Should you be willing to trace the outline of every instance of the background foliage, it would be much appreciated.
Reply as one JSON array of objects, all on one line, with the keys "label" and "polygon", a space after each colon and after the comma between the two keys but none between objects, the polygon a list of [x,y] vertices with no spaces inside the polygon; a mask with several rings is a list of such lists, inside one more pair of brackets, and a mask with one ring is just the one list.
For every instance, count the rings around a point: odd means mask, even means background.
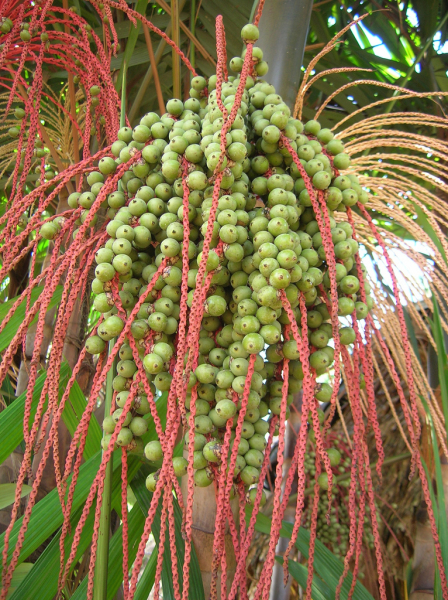
[{"label": "background foliage", "polygon": [[[335,47],[312,66],[311,75],[319,75],[305,94],[303,117],[308,120],[334,94],[320,117],[324,126],[354,127],[346,136],[366,135],[365,144],[353,145],[357,168],[368,186],[371,177],[404,177],[410,187],[420,185],[424,210],[402,195],[404,201],[373,204],[371,213],[377,224],[390,234],[390,246],[408,255],[413,265],[418,264],[418,274],[404,272],[404,295],[415,302],[409,309],[409,326],[416,356],[424,350],[424,360],[432,343],[443,357],[443,332],[448,332],[445,304],[446,268],[445,222],[447,129],[445,119],[446,101],[444,96],[419,97],[415,95],[395,101],[398,91],[391,86],[406,88],[418,94],[448,92],[447,76],[448,62],[448,5],[446,1],[412,2],[379,1],[339,2],[325,0],[314,4],[304,61],[304,71],[335,34],[348,26],[356,16],[372,13],[360,23],[346,30]],[[157,35],[135,27],[116,10],[116,29],[119,41],[118,53],[110,61],[110,76],[118,94],[122,93],[123,65],[127,65],[126,96],[128,118],[132,125],[146,112],[161,109],[161,101],[172,97],[179,82],[183,96],[189,93],[189,73],[182,67],[179,74],[169,45]],[[41,103],[41,126],[47,135],[45,162],[48,178],[78,161],[83,149],[82,138],[75,148],[73,120],[83,132],[89,107],[83,86],[75,87],[75,98],[71,94],[69,73],[48,63],[44,69],[44,92]],[[220,3],[210,0],[179,0],[178,10],[180,46],[201,74],[208,76],[214,72],[216,61],[214,18],[222,12],[226,29],[228,58],[241,54],[240,28],[249,20],[254,4],[251,0],[229,0]],[[37,505],[15,580],[13,598],[23,598],[39,589],[40,598],[52,598],[57,583],[58,535],[61,520],[48,518],[57,505],[57,495],[54,489]],[[19,416],[24,397],[17,382],[25,361],[19,352],[1,389],[3,409],[0,419],[3,461],[20,449],[22,438]],[[41,241],[34,263],[26,255],[0,287],[0,316],[7,314],[13,299],[25,288],[29,279],[40,272],[52,251],[52,242]],[[8,206],[11,178],[18,159],[16,142],[7,132],[16,122],[10,112],[0,124],[0,160],[1,216]],[[99,425],[93,420],[89,433],[75,509],[79,509],[87,494],[98,460]],[[137,461],[130,466],[133,508],[130,513],[130,541],[139,539],[144,509],[141,466]],[[138,0],[130,6],[172,37],[170,3]],[[429,407],[428,430],[432,442],[425,449],[429,475],[438,466],[439,511],[442,515],[440,469],[437,443],[443,446],[445,432],[432,423]],[[85,404],[85,396],[91,383],[87,378],[70,395],[70,404],[63,416],[67,430],[73,434]],[[86,588],[85,569],[82,556],[90,544],[87,532],[80,549],[79,561],[66,590],[66,597],[82,598]],[[83,17],[100,40],[104,40],[105,23],[89,2],[75,0],[69,7]],[[155,552],[146,566],[136,597],[147,597],[155,576]],[[27,310],[23,304],[2,334],[1,351],[5,350]],[[34,189],[42,175],[42,160],[36,156],[26,180],[28,190]],[[377,278],[379,306],[390,304],[390,291],[388,279]],[[372,272],[381,273],[382,263],[374,241],[366,239],[366,250],[372,256]],[[5,91],[0,95],[1,111],[5,110],[11,84],[11,71],[3,70],[0,81]],[[118,528],[109,542],[111,566],[120,554],[121,534]],[[403,569],[391,586],[405,598],[410,586]],[[118,570],[110,570],[109,598],[119,591],[122,575]],[[89,140],[92,154],[107,144],[104,133],[93,132]],[[112,505],[119,515],[119,464],[114,463],[115,485]],[[79,334],[81,341],[98,316],[90,309]],[[437,140],[436,151],[416,141],[408,142],[416,134]],[[316,598],[332,597],[322,580],[316,577]],[[440,404],[444,413],[448,415],[448,389],[442,379]],[[399,135],[406,141],[399,147],[385,145],[383,140]],[[383,127],[381,157],[373,144],[379,127]],[[297,565],[291,573],[302,586],[306,576]],[[164,597],[170,597],[170,572],[164,575]],[[45,378],[45,360],[35,389],[36,398]],[[25,83],[33,74],[32,60],[23,67]],[[387,114],[404,113],[399,121],[387,123]],[[60,376],[61,388],[70,374],[66,364]],[[318,547],[318,555],[325,565],[328,549]],[[412,120],[415,113],[432,115],[429,119]],[[304,531],[300,551],[306,555],[306,535]],[[4,464],[3,470],[14,479],[12,466]],[[260,520],[258,528],[266,533],[269,524]],[[56,291],[51,306],[56,306],[62,290]],[[387,161],[389,176],[377,165]],[[435,297],[435,311],[428,297],[430,289]],[[442,533],[446,534],[446,521],[439,519]],[[48,212],[59,211],[61,207],[53,204]],[[373,583],[368,591],[375,596],[377,592]],[[367,130],[366,119],[372,119],[373,126]],[[427,365],[422,361],[419,367],[424,374]],[[56,1],[53,5],[66,7],[65,3]],[[163,398],[158,402],[163,415]],[[367,597],[362,590],[358,598]],[[338,563],[332,565],[338,574]]]}]

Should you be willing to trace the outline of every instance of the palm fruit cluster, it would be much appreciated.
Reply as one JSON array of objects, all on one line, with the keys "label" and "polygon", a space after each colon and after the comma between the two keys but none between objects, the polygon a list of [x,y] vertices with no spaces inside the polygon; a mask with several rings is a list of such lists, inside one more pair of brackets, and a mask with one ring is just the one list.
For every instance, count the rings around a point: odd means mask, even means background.
[{"label": "palm fruit cluster", "polygon": [[[34,140],[29,138],[29,132],[25,129],[20,154],[20,161],[16,167],[19,174],[23,172],[25,156],[30,143],[33,147],[33,172],[39,176],[35,181],[36,186],[49,181],[55,178],[56,174],[53,166],[48,164],[42,170],[41,159],[49,157],[49,151],[45,147],[42,141],[37,136]],[[24,106],[17,105],[14,109],[13,115],[17,122],[17,125],[12,125],[8,130],[8,136],[14,139],[19,138],[21,127],[20,122],[25,119],[26,112]],[[52,237],[46,237],[46,229],[44,226],[42,236],[46,239],[53,239],[56,235],[51,228],[47,228],[47,232]],[[43,211],[41,216],[42,220],[50,216],[47,211]],[[46,192],[48,193],[54,189],[54,186],[46,186]],[[26,218],[25,214],[22,218]]]},{"label": "palm fruit cluster", "polygon": [[6,34],[10,32],[13,26],[13,22],[10,18],[2,17],[0,20],[0,31],[2,34]]},{"label": "palm fruit cluster", "polygon": [[[349,547],[350,525],[350,518],[348,510],[348,495],[346,487],[340,490],[338,486],[335,496],[333,497],[331,506],[329,511],[328,499],[325,493],[321,493],[318,507],[316,535],[318,540],[328,547],[337,558],[343,560]],[[370,516],[370,507],[366,506],[366,515],[364,516],[363,543],[364,547],[370,550],[374,550],[374,537],[372,532]],[[305,527],[310,528],[311,524],[311,519],[309,514],[305,522]],[[361,570],[357,576],[363,578],[364,574]]]},{"label": "palm fruit cluster", "polygon": [[[30,23],[25,21],[20,23],[20,37],[23,42],[29,42],[32,38],[33,31],[30,28]],[[0,34],[9,34],[13,28],[14,24],[12,20],[8,17],[0,17]],[[44,36],[43,40],[41,35],[41,37],[42,41],[47,41]],[[48,34],[41,34],[46,35],[48,40]]]},{"label": "palm fruit cluster", "polygon": [[[223,83],[221,99],[217,98],[216,78],[193,77],[190,97],[184,102],[178,99],[168,100],[165,114],[147,113],[135,128],[122,127],[109,155],[99,161],[99,170],[88,174],[89,191],[69,196],[70,207],[83,209],[80,218],[82,223],[101,188],[119,166],[141,153],[108,196],[108,240],[96,255],[95,279],[92,284],[94,307],[105,318],[86,343],[88,352],[100,354],[125,327],[110,289],[118,283],[120,303],[128,315],[142,295],[146,297],[130,329],[154,393],[168,391],[173,377],[183,269],[188,269],[188,308],[196,287],[204,284],[196,279],[200,263],[206,259],[206,270],[213,275],[204,305],[200,332],[198,366],[190,375],[185,398],[178,399],[181,408],[189,411],[192,387],[197,386],[194,449],[195,484],[209,486],[219,468],[222,438],[229,418],[236,425],[251,355],[256,355],[234,477],[248,488],[258,483],[271,416],[281,413],[283,379],[277,363],[289,358],[288,407],[302,386],[303,372],[296,341],[284,332],[289,320],[278,294],[283,289],[300,327],[299,295],[304,294],[309,332],[310,364],[318,376],[327,373],[334,361],[330,315],[318,287],[322,284],[329,291],[330,280],[319,228],[303,178],[281,140],[284,135],[298,155],[316,190],[324,190],[337,264],[339,315],[366,318],[372,299],[363,304],[358,294],[360,285],[354,259],[358,246],[349,223],[343,218],[346,207],[368,200],[355,175],[339,175],[351,163],[342,143],[313,119],[305,124],[291,117],[291,112],[271,84],[256,77],[267,70],[259,48],[253,48],[254,69],[247,81],[238,113],[225,140],[225,155],[220,166],[223,112],[232,110],[240,78],[236,74]],[[129,344],[122,345],[113,388],[118,392],[116,414],[105,419],[104,430],[111,433],[137,370]],[[139,395],[116,443],[139,448],[145,428],[144,414],[149,410],[147,397]],[[223,170],[218,207],[214,222],[209,222],[214,184],[219,166]],[[189,191],[189,240],[184,240],[183,199],[185,180]],[[148,461],[162,460],[161,443],[152,441],[144,448]],[[328,402],[332,392],[330,384],[323,383],[316,386],[316,399]],[[351,327],[340,326],[341,343],[352,344],[356,335]],[[146,289],[164,258],[169,262],[150,293]],[[208,227],[213,231],[208,258],[201,254]],[[175,475],[186,474],[187,459],[175,458]],[[242,38],[253,41],[258,35],[255,26],[245,26]],[[229,63],[236,73],[241,70],[243,59],[238,57]],[[187,242],[189,264],[182,264],[182,248]],[[149,475],[148,489],[154,490],[157,475]],[[184,431],[186,448],[191,432]]]},{"label": "palm fruit cluster", "polygon": [[[348,491],[350,480],[349,476],[352,462],[350,451],[342,437],[332,435],[327,438],[326,443],[330,445],[326,449],[335,479],[332,488],[332,500],[330,508],[326,491],[328,487],[328,476],[324,473],[319,475],[318,482],[322,490],[318,506],[316,536],[324,544],[339,558],[344,558],[349,546],[350,523]],[[311,435],[304,463],[308,485],[313,485],[315,481],[316,471],[315,461],[316,455],[313,437]],[[370,519],[370,508],[367,504],[364,518],[363,545],[370,549],[374,549],[374,541]],[[309,504],[306,511],[305,525],[308,529],[311,525],[311,505]],[[358,499],[360,495],[359,489],[356,493]],[[363,577],[362,571],[358,576]]]}]

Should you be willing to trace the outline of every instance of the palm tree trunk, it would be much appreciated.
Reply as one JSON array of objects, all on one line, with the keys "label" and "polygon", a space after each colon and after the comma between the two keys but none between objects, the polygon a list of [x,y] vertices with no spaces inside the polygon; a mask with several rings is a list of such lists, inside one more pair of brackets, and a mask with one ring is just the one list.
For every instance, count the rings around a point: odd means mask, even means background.
[{"label": "palm tree trunk", "polygon": [[[215,490],[213,485],[205,488],[195,487],[194,491],[193,508],[193,520],[192,539],[197,556],[201,573],[204,590],[204,597],[209,599],[212,575],[213,549],[216,514],[216,509]],[[230,589],[235,575],[236,567],[236,562],[232,537],[228,529],[226,529],[225,538],[225,549],[227,561],[227,589]],[[231,501],[231,506],[235,521],[238,526],[238,499]],[[187,499],[188,489],[188,485],[187,478],[182,478],[181,482],[182,496]],[[218,600],[221,600],[220,589],[220,572],[218,572]]]}]

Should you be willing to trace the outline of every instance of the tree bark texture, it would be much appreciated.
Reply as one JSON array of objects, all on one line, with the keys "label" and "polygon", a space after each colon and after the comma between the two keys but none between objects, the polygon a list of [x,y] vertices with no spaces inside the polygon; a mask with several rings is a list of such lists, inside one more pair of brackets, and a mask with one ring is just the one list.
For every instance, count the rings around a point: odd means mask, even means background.
[{"label": "tree bark texture", "polygon": [[[205,488],[194,487],[193,510],[193,525],[192,538],[198,559],[200,569],[204,588],[204,597],[209,599],[212,575],[213,547],[216,513],[215,487],[211,485]],[[233,542],[228,527],[226,527],[225,540],[225,548],[227,560],[227,589],[230,589],[235,575],[236,567],[236,561]],[[238,500],[236,499],[231,502],[231,506],[235,521],[238,527]],[[181,483],[181,487],[184,498],[187,498],[188,491],[186,478],[182,478]],[[221,574],[219,569],[218,576],[218,600],[221,600],[220,590]]]}]

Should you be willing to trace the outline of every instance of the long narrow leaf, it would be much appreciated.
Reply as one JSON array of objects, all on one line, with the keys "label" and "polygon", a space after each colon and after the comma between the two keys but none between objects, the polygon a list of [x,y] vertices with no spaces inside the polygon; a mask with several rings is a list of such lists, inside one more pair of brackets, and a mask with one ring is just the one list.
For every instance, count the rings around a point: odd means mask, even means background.
[{"label": "long narrow leaf", "polygon": [[[117,79],[116,85],[116,89],[119,94],[123,81],[123,67],[125,64],[129,66],[132,55],[140,32],[141,26],[141,22],[137,21],[136,27],[132,27],[129,34],[127,41],[125,50],[123,54],[122,61]],[[148,0],[138,0],[135,6],[134,10],[142,15],[146,14],[146,9],[148,4]]]},{"label": "long narrow leaf", "polygon": [[[122,565],[122,524],[112,536],[109,546],[109,562],[107,586],[107,600],[113,600],[123,580]],[[144,526],[144,516],[137,505],[130,511],[128,520],[129,552],[129,564],[131,565],[135,558],[138,547],[138,543]],[[71,598],[71,600],[84,600],[86,597],[88,578],[86,576],[81,583]]]},{"label": "long narrow leaf", "polygon": [[[25,317],[26,309],[26,300],[23,300],[18,306],[5,327],[0,337],[0,351],[6,349],[16,334]],[[62,296],[63,286],[57,286],[52,298],[47,309],[47,311],[59,304]],[[0,322],[2,322],[16,300],[17,302],[17,298],[13,298],[0,306]],[[30,304],[32,307],[42,292],[44,288],[42,285],[32,289]],[[33,320],[31,324],[37,322],[38,316],[36,316]]]},{"label": "long narrow leaf", "polygon": [[[289,559],[288,564],[288,571],[290,574],[298,583],[303,589],[306,589],[308,574],[308,570],[306,566]],[[312,600],[334,600],[334,594],[332,594],[327,585],[314,574],[312,585]],[[278,556],[275,559],[281,564],[283,564],[283,558]]]},{"label": "long narrow leaf", "polygon": [[[48,538],[52,534],[61,526],[63,519],[62,512],[57,491],[55,488],[39,502],[34,507],[19,559],[19,563],[22,562]],[[88,461],[81,466],[78,483],[75,490],[73,504],[73,511],[75,511],[84,503],[100,464],[101,457],[99,452]],[[8,557],[9,561],[16,545],[20,527],[22,523],[22,517],[15,522],[10,536]],[[0,548],[3,548],[4,538],[4,533],[0,537]],[[117,467],[120,462],[120,457],[113,457]]]},{"label": "long narrow leaf", "polygon": [[[25,391],[3,411],[0,414],[0,437],[1,441],[0,448],[0,463],[6,459],[23,440],[23,418],[26,393]],[[31,427],[34,418],[39,400],[44,384],[46,377],[46,373],[43,373],[36,381],[33,394],[31,408],[30,425]],[[69,375],[69,368],[67,363],[63,363],[60,370],[59,377],[59,396],[61,396],[65,388]]]},{"label": "long narrow leaf", "polygon": [[[69,393],[69,400],[64,408],[62,417],[72,437],[79,423],[87,403],[84,395],[76,380]],[[93,414],[90,420],[87,435],[85,447],[83,455],[86,460],[92,457],[97,451],[100,446],[102,435],[101,428],[94,414]]]},{"label": "long narrow leaf", "polygon": [[15,397],[14,389],[11,383],[10,376],[6,375],[3,381],[0,389],[0,393],[6,406],[7,406],[14,401]]},{"label": "long narrow leaf", "polygon": [[[0,510],[10,505],[14,502],[16,490],[16,483],[6,483],[4,484],[0,484]],[[32,488],[27,485],[22,485],[21,498],[27,496],[30,492]]]},{"label": "long narrow leaf", "polygon": [[412,322],[408,309],[403,305],[403,312],[406,324],[409,339],[411,342],[414,352],[415,356],[420,360],[420,356],[417,339],[415,335],[415,329]]},{"label": "long narrow leaf", "polygon": [[[145,482],[145,477],[140,473],[134,480],[131,485],[133,491],[137,499],[137,503],[145,516],[148,512],[152,497],[146,489]],[[174,598],[174,594],[172,574],[172,566],[169,546],[165,548],[162,571],[162,578],[163,596],[170,600]],[[152,528],[152,533],[155,539],[158,548],[160,541],[161,517],[161,507],[162,503],[160,498]]]},{"label": "long narrow leaf", "polygon": [[8,600],[9,600],[11,593],[18,588],[33,566],[33,563],[23,563],[16,569],[12,578],[9,590],[8,596]]},{"label": "long narrow leaf", "polygon": [[444,334],[440,319],[439,311],[437,301],[435,297],[433,297],[433,312],[432,331],[437,347],[438,372],[441,392],[441,398],[447,433],[447,440],[448,438],[448,362],[444,339]]},{"label": "long narrow leaf", "polygon": [[148,561],[145,567],[142,575],[137,585],[136,591],[134,595],[134,600],[147,600],[154,585],[156,569],[157,557],[158,554],[157,549],[155,546]]},{"label": "long narrow leaf", "polygon": [[[204,600],[204,594],[201,575],[195,551],[193,546],[190,567],[190,583],[189,596],[190,600]],[[147,490],[145,484],[145,478],[142,470],[134,480],[131,485],[138,502],[145,515],[148,513],[152,495]],[[183,564],[185,549],[185,543],[183,539],[181,531],[182,521],[182,514],[176,500],[174,506],[177,562],[180,567],[180,571]],[[162,576],[162,581],[164,598],[174,597],[174,593],[172,587],[172,575],[169,545],[165,552]],[[159,543],[161,514],[159,505],[152,530],[157,546]],[[179,578],[182,588],[182,572],[179,572]]]},{"label": "long narrow leaf", "polygon": [[417,224],[421,226],[425,232],[431,239],[439,251],[443,258],[445,262],[448,262],[445,252],[441,243],[435,231],[424,212],[416,203],[412,202],[417,218],[416,220]]},{"label": "long narrow leaf", "polygon": [[[60,528],[27,575],[10,600],[22,600],[25,598],[33,598],[33,600],[52,600],[57,593],[60,558],[59,542],[61,533]],[[81,534],[77,555],[75,560],[79,560],[90,544],[92,535],[94,520],[94,510],[91,510],[87,519],[86,524]],[[81,515],[82,507],[80,507],[70,521],[71,531],[64,543],[66,555],[70,550],[73,540],[74,531]]]},{"label": "long narrow leaf", "polygon": [[[330,590],[335,591],[338,584],[339,580],[343,573],[343,564],[317,539],[315,544],[314,567],[316,572],[328,586]],[[305,558],[308,558],[310,533],[301,526],[295,545]],[[269,535],[271,530],[271,519],[265,515],[258,513],[256,523],[256,530],[262,533]],[[355,587],[355,594],[352,600],[373,600],[372,596],[358,580]],[[350,571],[343,583],[340,596],[342,600],[347,600],[353,577]],[[290,538],[293,530],[293,524],[283,521],[280,533],[282,537]],[[246,520],[248,523],[252,509],[249,505],[246,510]]]},{"label": "long narrow leaf", "polygon": [[[427,402],[422,396],[421,399],[425,410],[430,429],[434,460],[436,486],[437,492],[437,497],[432,496],[432,501],[433,507],[438,514],[437,524],[438,534],[441,550],[445,574],[448,576],[448,523],[446,511],[444,487],[444,481],[437,440],[437,436]],[[428,479],[429,487],[433,488],[431,479]]]},{"label": "long narrow leaf", "polygon": [[[55,488],[34,507],[23,546],[19,558],[19,564],[23,561],[51,535],[62,525],[63,518],[57,490]],[[91,485],[98,470],[101,458],[100,450],[81,466],[73,501],[72,514],[83,504],[90,490]],[[15,546],[22,521],[21,517],[15,524],[11,532],[8,555],[9,561]],[[158,399],[156,404],[163,427],[166,422],[166,393]],[[119,485],[119,479],[115,480],[116,472],[120,478],[121,468],[121,461],[119,453],[115,452],[113,456],[114,472],[113,488]],[[135,457],[129,460],[128,475],[130,481],[134,477],[142,463]],[[143,440],[156,439],[155,427],[152,419],[148,418],[149,429]],[[117,513],[121,514],[120,503],[116,502],[113,506]],[[4,542],[4,533],[0,537],[0,553]],[[17,401],[0,414],[2,415],[8,410],[16,405]],[[51,520],[47,516],[51,514]],[[68,480],[71,481],[71,475]]]},{"label": "long narrow leaf", "polygon": [[[11,600],[22,600],[26,598],[33,598],[33,600],[52,600],[57,592],[59,565],[60,560],[59,541],[61,533],[61,528],[59,528],[52,540],[38,560],[15,595]],[[74,564],[79,560],[88,547],[91,541],[94,521],[94,505],[89,513],[85,526],[81,533],[80,541]],[[114,462],[115,467],[112,486],[112,506],[120,515],[121,505],[121,462],[118,457]],[[70,520],[71,530],[65,541],[66,558],[70,550],[76,526],[81,515],[82,509],[82,504],[75,512]],[[129,463],[129,472],[132,477],[140,467],[140,462],[133,458]]]}]

